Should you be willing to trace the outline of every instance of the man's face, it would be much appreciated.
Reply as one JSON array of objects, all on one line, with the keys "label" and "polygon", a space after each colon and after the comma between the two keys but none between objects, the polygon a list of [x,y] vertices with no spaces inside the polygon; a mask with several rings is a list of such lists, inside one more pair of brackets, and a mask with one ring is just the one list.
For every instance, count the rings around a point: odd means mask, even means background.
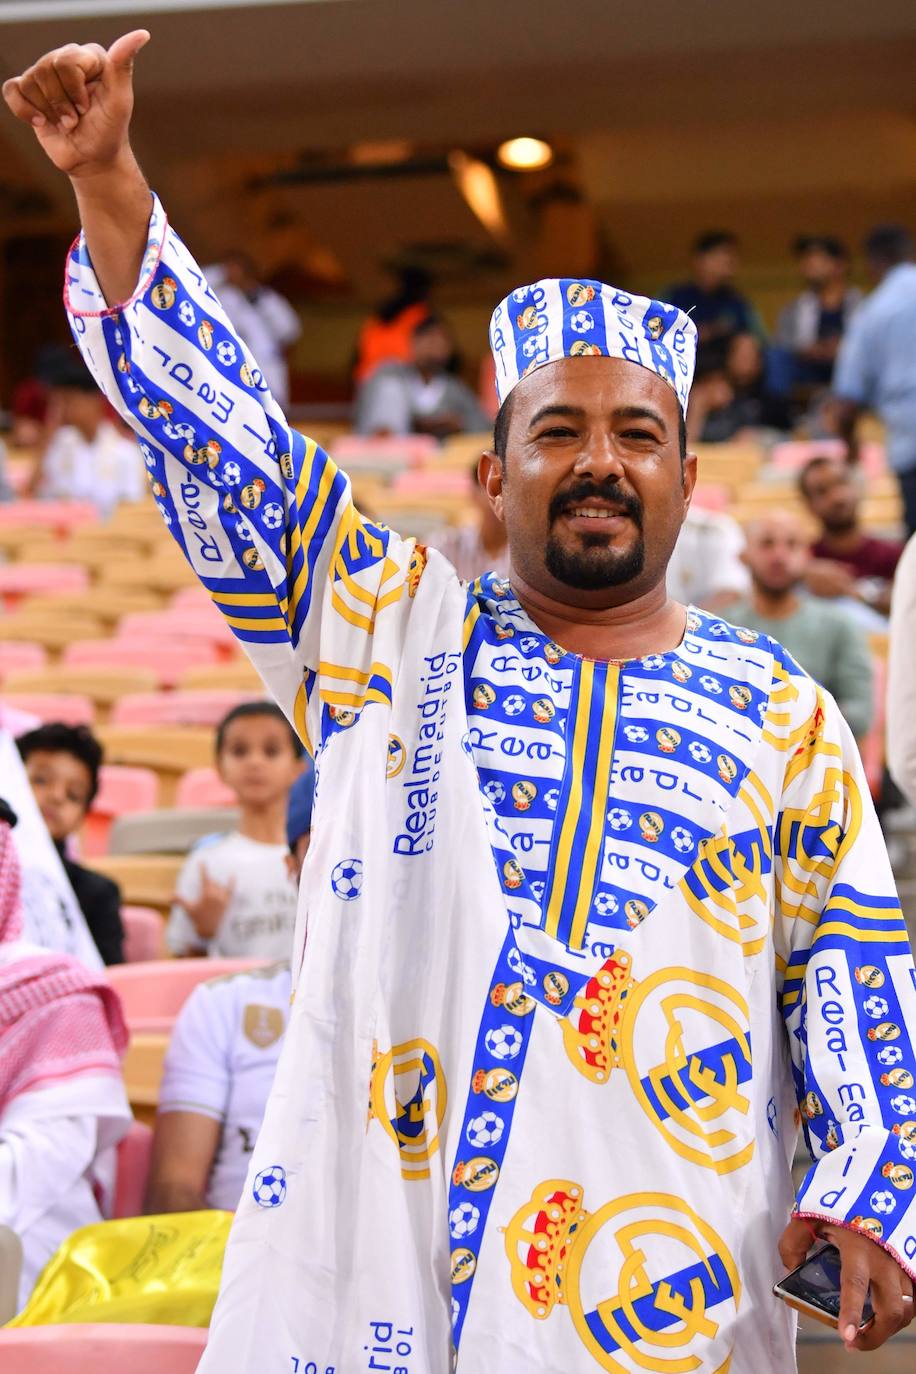
[{"label": "man's face", "polygon": [[860,494],[851,475],[842,464],[833,462],[814,468],[804,478],[804,496],[811,511],[828,532],[838,534],[854,529],[858,521]]},{"label": "man's face", "polygon": [[800,522],[791,514],[778,512],[760,520],[749,532],[744,557],[755,585],[760,590],[770,595],[778,595],[793,589],[803,578],[809,559],[809,549]]},{"label": "man's face", "polygon": [[696,256],[698,275],[709,289],[732,284],[738,272],[738,257],[736,248],[729,244],[723,244]]},{"label": "man's face", "polygon": [[420,369],[439,370],[446,366],[453,351],[452,340],[447,330],[436,322],[420,329],[414,335],[412,341],[412,352],[414,364]]},{"label": "man's face", "polygon": [[820,247],[812,247],[805,251],[799,259],[801,274],[807,286],[815,290],[823,287],[843,273],[844,263]]},{"label": "man's face", "polygon": [[491,453],[483,457],[480,474],[496,513],[505,521],[513,570],[532,588],[563,604],[597,608],[628,603],[661,582],[689,504],[696,475],[696,461],[691,456],[682,466],[679,441],[679,405],[674,389],[647,368],[615,357],[565,358],[537,369],[517,385],[512,395],[505,466]]}]

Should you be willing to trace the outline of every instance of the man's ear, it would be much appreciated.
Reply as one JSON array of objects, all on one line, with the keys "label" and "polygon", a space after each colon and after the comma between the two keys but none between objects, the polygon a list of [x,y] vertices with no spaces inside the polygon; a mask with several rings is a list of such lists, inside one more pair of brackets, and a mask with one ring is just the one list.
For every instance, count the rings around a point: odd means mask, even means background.
[{"label": "man's ear", "polygon": [[503,512],[503,493],[504,471],[503,465],[495,451],[487,450],[481,456],[478,467],[478,481],[485,492],[492,508],[497,517],[502,521],[504,517]]},{"label": "man's ear", "polygon": [[698,466],[698,460],[696,455],[692,453],[687,453],[683,463],[684,511],[685,517],[690,506],[697,480]]}]

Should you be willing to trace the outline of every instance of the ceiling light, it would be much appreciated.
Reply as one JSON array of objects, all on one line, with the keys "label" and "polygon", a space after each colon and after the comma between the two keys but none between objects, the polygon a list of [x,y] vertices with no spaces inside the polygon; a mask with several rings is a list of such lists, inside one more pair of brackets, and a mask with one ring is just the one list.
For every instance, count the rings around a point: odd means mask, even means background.
[{"label": "ceiling light", "polygon": [[537,138],[524,136],[506,140],[497,148],[497,158],[502,165],[513,170],[536,170],[549,166],[554,156],[553,150],[549,143]]},{"label": "ceiling light", "polygon": [[500,188],[492,169],[478,159],[470,157],[461,150],[455,150],[448,155],[448,164],[461,194],[472,211],[494,238],[500,241],[507,241],[509,234]]}]

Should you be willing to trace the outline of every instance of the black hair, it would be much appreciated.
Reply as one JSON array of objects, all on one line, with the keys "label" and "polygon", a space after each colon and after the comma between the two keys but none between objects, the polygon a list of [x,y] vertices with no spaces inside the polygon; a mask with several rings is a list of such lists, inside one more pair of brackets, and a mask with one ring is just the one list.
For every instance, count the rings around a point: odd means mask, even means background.
[{"label": "black hair", "polygon": [[873,228],[864,240],[864,248],[867,258],[882,266],[889,268],[912,259],[914,252],[914,241],[909,231],[901,225],[887,224]]},{"label": "black hair", "polygon": [[810,474],[826,467],[832,468],[837,466],[836,460],[825,454],[812,456],[804,465],[797,476],[797,487],[800,494],[804,499],[808,500],[807,482]]},{"label": "black hair", "polygon": [[412,336],[416,337],[434,328],[448,331],[448,327],[442,317],[434,313],[430,313],[416,323],[412,331]]},{"label": "black hair", "polygon": [[103,759],[103,747],[85,725],[73,726],[58,722],[44,724],[20,736],[17,740],[17,747],[24,762],[35,752],[62,753],[69,754],[85,766],[90,776],[90,788],[86,809],[92,804],[99,790],[99,774]]},{"label": "black hair", "polygon": [[275,703],[267,701],[251,701],[242,703],[230,710],[217,727],[215,749],[217,757],[221,754],[225,746],[225,737],[229,727],[237,720],[264,717],[275,719],[283,723],[289,731],[292,747],[297,758],[301,758],[304,753],[304,745],[284,714]]},{"label": "black hair", "polygon": [[833,235],[803,234],[797,236],[793,242],[792,247],[793,254],[799,257],[813,250],[819,250],[838,261],[845,261],[849,255],[846,245]]},{"label": "black hair", "polygon": [[[494,450],[504,468],[506,463],[508,436],[511,420],[511,406],[514,394],[510,392],[500,407],[494,422]],[[687,446],[686,420],[683,411],[679,404],[678,411],[678,433],[680,457],[683,465],[686,458]]]},{"label": "black hair", "polygon": [[723,247],[737,247],[738,241],[736,235],[726,230],[710,230],[698,235],[693,244],[693,254],[701,255]]}]

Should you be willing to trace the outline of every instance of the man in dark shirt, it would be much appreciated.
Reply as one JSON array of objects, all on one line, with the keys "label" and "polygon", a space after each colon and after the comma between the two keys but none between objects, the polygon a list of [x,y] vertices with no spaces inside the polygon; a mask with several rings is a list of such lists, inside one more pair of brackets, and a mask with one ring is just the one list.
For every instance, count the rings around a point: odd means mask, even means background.
[{"label": "man in dark shirt", "polygon": [[811,549],[813,560],[809,565],[807,579],[809,590],[821,597],[850,597],[863,602],[883,615],[889,613],[892,582],[903,547],[901,543],[871,536],[862,529],[860,516],[861,494],[855,475],[844,462],[825,456],[815,456],[807,463],[799,475],[799,490],[809,509],[821,524],[821,532]]},{"label": "man in dark shirt", "polygon": [[810,388],[829,386],[838,349],[849,320],[862,298],[862,292],[848,284],[849,257],[845,246],[833,236],[803,235],[796,240],[794,249],[806,289],[783,309],[777,325],[775,343],[787,358],[789,369],[786,379],[789,384]]},{"label": "man in dark shirt", "polygon": [[123,944],[124,934],[120,915],[121,895],[118,886],[108,878],[86,868],[67,857],[64,844],[81,824],[98,791],[102,749],[88,728],[49,722],[21,736],[17,742],[36,801],[64,865],[65,870],[94,941],[106,965],[124,962]]},{"label": "man in dark shirt", "polygon": [[729,343],[735,335],[748,333],[762,336],[762,328],[752,305],[734,286],[738,268],[738,248],[735,236],[725,231],[711,231],[701,235],[694,243],[692,279],[668,288],[665,299],[689,314],[698,330],[697,370],[700,375],[725,366]]}]

